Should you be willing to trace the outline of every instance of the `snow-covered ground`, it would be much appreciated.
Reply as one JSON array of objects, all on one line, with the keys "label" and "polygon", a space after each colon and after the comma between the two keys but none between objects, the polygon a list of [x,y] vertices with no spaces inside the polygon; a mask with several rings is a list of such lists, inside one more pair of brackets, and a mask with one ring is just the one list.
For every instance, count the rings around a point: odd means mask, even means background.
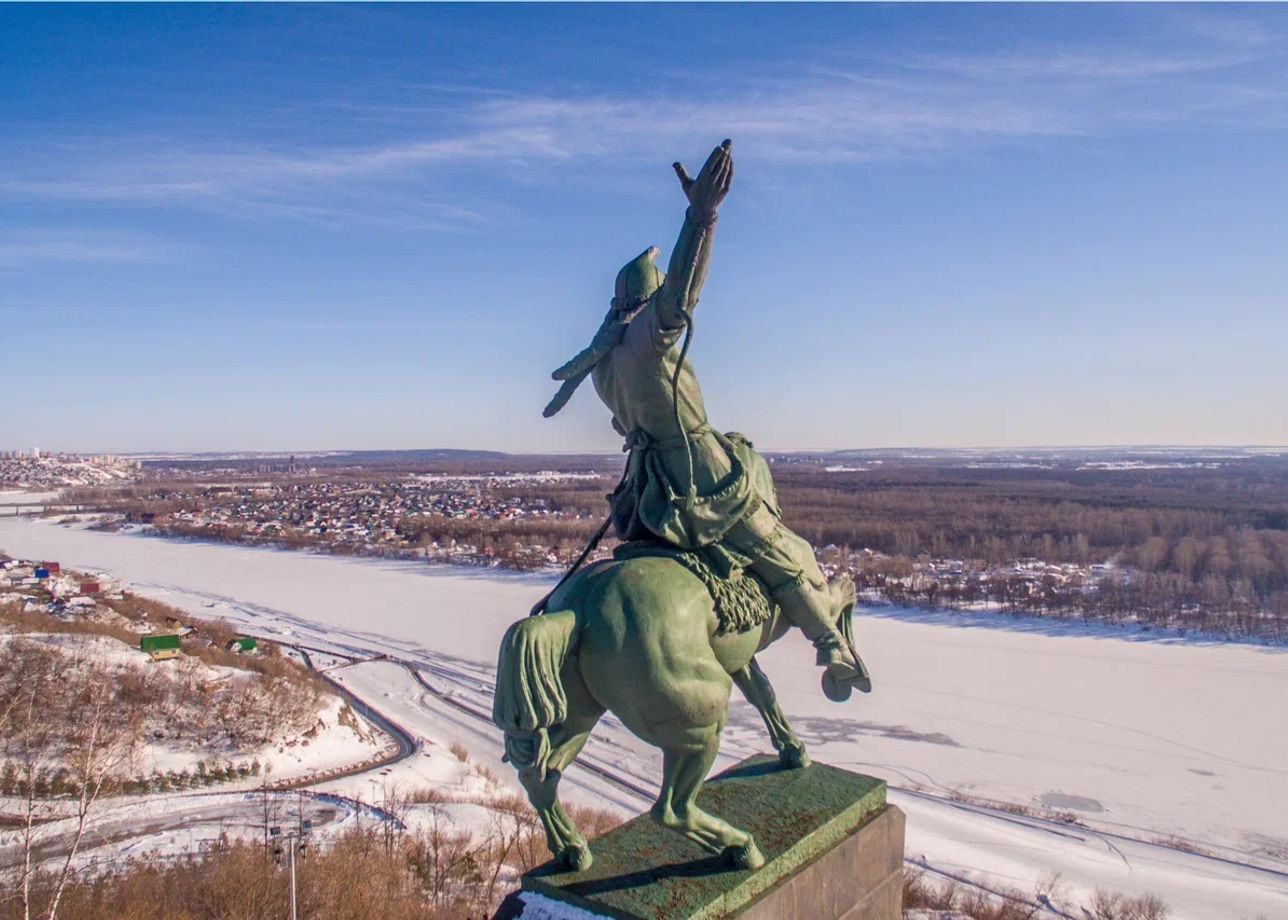
[{"label": "snow-covered ground", "polygon": [[[317,710],[300,733],[261,745],[235,745],[212,724],[200,732],[194,727],[203,724],[202,715],[193,699],[168,702],[165,715],[147,723],[140,743],[118,772],[126,779],[146,778],[152,775],[195,771],[199,763],[246,765],[258,763],[264,774],[221,783],[225,790],[253,789],[268,781],[277,783],[339,770],[358,762],[377,758],[393,749],[394,741],[347,707],[342,697],[331,695],[322,699]],[[129,671],[166,678],[177,684],[205,687],[205,705],[217,705],[222,694],[238,690],[251,675],[248,671],[205,663],[194,657],[184,656],[168,661],[152,662],[149,655],[117,639],[106,636],[58,633],[26,633],[18,635],[0,634],[0,648],[13,640],[58,649],[104,675]]]},{"label": "snow-covered ground", "polygon": [[[955,616],[872,607],[855,621],[858,637],[877,684],[874,693],[836,706],[821,696],[811,651],[800,637],[790,637],[761,656],[785,709],[816,759],[887,777],[893,801],[908,813],[907,857],[941,871],[1031,889],[1041,879],[1058,873],[1070,895],[1097,887],[1162,896],[1179,918],[1288,917],[1288,739],[1280,711],[1288,697],[1288,648],[1173,640],[1151,634],[980,614]],[[499,763],[500,742],[487,720],[495,653],[502,631],[550,585],[547,577],[326,556],[87,531],[42,521],[0,518],[0,546],[12,553],[112,571],[129,587],[202,615],[247,623],[246,630],[337,653],[334,664],[383,652],[419,671],[425,685],[397,661],[351,665],[331,673],[361,697],[427,742],[420,753],[391,768],[379,782],[470,784],[472,767],[452,767],[446,747],[457,741],[505,783],[514,784],[511,769]],[[607,718],[584,755],[589,768],[572,769],[564,786],[572,800],[637,812],[659,776],[656,753]],[[720,768],[768,745],[753,710],[739,701],[732,708]],[[337,785],[370,800],[378,793],[368,778],[356,777]],[[1015,814],[987,800],[1029,806],[1036,815]],[[1072,812],[1085,828],[1051,818],[1056,811]],[[1161,844],[1179,841],[1204,853]]]}]

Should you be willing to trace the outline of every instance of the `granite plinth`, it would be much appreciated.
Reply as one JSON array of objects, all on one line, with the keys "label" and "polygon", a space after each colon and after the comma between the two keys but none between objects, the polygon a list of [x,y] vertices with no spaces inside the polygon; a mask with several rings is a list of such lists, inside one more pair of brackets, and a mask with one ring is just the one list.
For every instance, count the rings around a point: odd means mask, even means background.
[{"label": "granite plinth", "polygon": [[752,833],[767,862],[758,871],[732,870],[720,858],[705,855],[697,846],[641,815],[592,842],[594,865],[584,873],[562,872],[549,863],[523,875],[521,888],[605,917],[621,920],[690,920],[800,918],[815,920],[899,920],[903,847],[903,814],[887,804],[885,781],[822,764],[792,770],[781,768],[776,757],[757,756],[747,760],[707,781],[697,801],[704,809]]}]

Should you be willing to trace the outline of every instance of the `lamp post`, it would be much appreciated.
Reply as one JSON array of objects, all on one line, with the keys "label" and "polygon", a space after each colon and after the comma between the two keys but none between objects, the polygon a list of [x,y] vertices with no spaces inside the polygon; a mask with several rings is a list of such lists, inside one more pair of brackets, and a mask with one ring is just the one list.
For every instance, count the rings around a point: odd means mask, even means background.
[{"label": "lamp post", "polygon": [[304,859],[307,853],[306,833],[311,829],[311,820],[301,819],[298,828],[283,835],[280,826],[271,827],[268,834],[275,840],[274,859],[280,863],[282,845],[280,841],[284,841],[289,850],[290,896],[290,920],[297,920],[296,848]]}]

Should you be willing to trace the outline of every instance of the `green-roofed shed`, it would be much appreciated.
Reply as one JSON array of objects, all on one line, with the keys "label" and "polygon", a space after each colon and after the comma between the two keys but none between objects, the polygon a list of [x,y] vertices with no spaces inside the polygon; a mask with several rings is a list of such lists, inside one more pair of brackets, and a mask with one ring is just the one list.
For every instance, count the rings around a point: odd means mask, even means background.
[{"label": "green-roofed shed", "polygon": [[140,650],[149,654],[154,661],[177,657],[181,654],[180,643],[180,636],[176,634],[153,634],[140,637]]}]

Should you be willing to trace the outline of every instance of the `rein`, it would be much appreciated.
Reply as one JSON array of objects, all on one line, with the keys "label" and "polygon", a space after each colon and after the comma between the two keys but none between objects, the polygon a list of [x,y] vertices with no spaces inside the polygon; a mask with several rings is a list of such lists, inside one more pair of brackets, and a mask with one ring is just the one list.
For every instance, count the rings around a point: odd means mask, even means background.
[{"label": "rein", "polygon": [[[581,567],[593,551],[598,547],[613,519],[613,514],[611,508],[609,513],[585,547],[577,559],[551,590],[538,601],[530,611],[529,616],[536,616],[545,612],[550,599]],[[614,493],[625,483],[631,468],[631,457],[628,456],[625,467]]]}]

